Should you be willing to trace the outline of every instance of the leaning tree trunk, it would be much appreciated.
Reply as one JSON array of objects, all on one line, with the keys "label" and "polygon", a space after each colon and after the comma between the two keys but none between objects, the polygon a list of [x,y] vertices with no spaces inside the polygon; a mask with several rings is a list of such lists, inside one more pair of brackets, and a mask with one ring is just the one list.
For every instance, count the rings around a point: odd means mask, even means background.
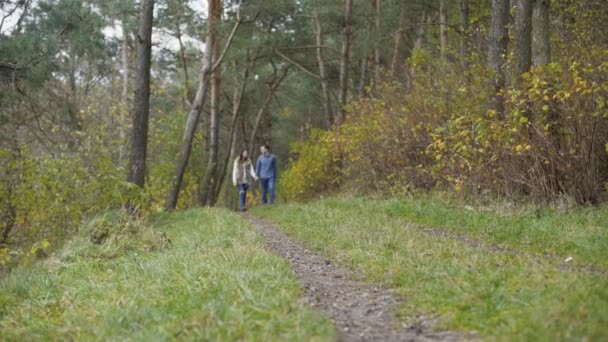
[{"label": "leaning tree trunk", "polygon": [[551,45],[550,38],[551,34],[550,23],[550,0],[535,0],[533,5],[532,48],[533,62],[535,66],[547,64],[551,62]]},{"label": "leaning tree trunk", "polygon": [[129,164],[129,168],[128,181],[143,189],[145,181],[145,167],[147,147],[148,124],[150,91],[151,42],[153,21],[153,16],[154,0],[143,0],[141,4],[140,24],[139,29],[138,38],[136,86],[133,104],[133,125],[132,130],[131,153]]},{"label": "leaning tree trunk", "polygon": [[504,101],[502,93],[505,86],[505,74],[504,67],[507,51],[509,39],[508,35],[509,5],[509,0],[492,0],[492,11],[491,28],[489,37],[488,58],[488,64],[494,71],[493,84],[494,82],[494,93],[490,99],[490,109],[494,110],[500,118],[504,118]]},{"label": "leaning tree trunk", "polygon": [[342,43],[340,63],[339,92],[338,100],[339,104],[339,113],[338,118],[342,123],[345,118],[344,107],[347,102],[348,85],[350,62],[350,48],[352,32],[352,26],[351,22],[352,18],[353,0],[345,0],[344,14],[342,32]]},{"label": "leaning tree trunk", "polygon": [[515,56],[516,60],[515,65],[516,72],[518,76],[529,71],[532,63],[532,0],[517,0],[516,7],[517,7],[515,19]]},{"label": "leaning tree trunk", "polygon": [[[245,90],[250,72],[255,64],[256,56],[249,61],[246,67],[242,80],[239,85],[238,75],[235,71],[233,96],[232,105],[233,103],[232,114],[232,118],[230,127],[228,147],[221,169],[218,174],[220,178],[217,184],[215,198],[218,199],[222,188],[224,186],[227,174],[229,170],[230,161],[234,159],[236,154],[235,149],[236,131],[241,115],[241,109]],[[252,155],[252,150],[248,152]],[[236,71],[236,62],[235,64],[235,70]]]},{"label": "leaning tree trunk", "polygon": [[[219,58],[212,65],[212,49],[215,37],[214,35],[208,34],[206,39],[204,60],[199,75],[199,85],[187,119],[183,140],[178,159],[176,163],[175,172],[172,181],[172,185],[167,197],[165,204],[165,209],[171,211],[175,209],[181,188],[186,167],[188,163],[191,152],[194,136],[203,107],[206,99],[210,73],[220,65],[242,21],[239,16],[237,23],[234,25],[226,44]],[[208,7],[209,14],[207,23],[209,32],[215,32],[215,21],[212,14],[215,10],[218,0],[208,0]]]},{"label": "leaning tree trunk", "polygon": [[320,82],[322,93],[322,98],[326,119],[326,128],[329,129],[333,126],[334,120],[333,114],[331,106],[331,101],[324,58],[323,53],[323,37],[321,21],[318,9],[314,9],[313,15],[315,27],[316,52],[319,69]]},{"label": "leaning tree trunk", "polygon": [[[208,158],[206,169],[201,183],[200,202],[201,205],[207,205],[211,206],[215,204],[215,189],[217,181],[219,146],[219,126],[221,118],[221,112],[220,108],[221,104],[221,68],[219,67],[213,71],[211,83],[211,97]],[[219,45],[217,41],[217,30],[214,24],[214,31],[210,31],[209,34],[215,36],[213,47],[213,61],[215,62],[219,57]],[[217,3],[212,14],[213,18],[216,22],[221,19],[222,5],[222,0],[215,0]]]},{"label": "leaning tree trunk", "polygon": [[277,89],[286,76],[288,72],[288,68],[285,68],[280,76],[275,71],[272,82],[268,85],[268,89],[265,97],[257,113],[252,130],[249,142],[249,152],[253,153],[254,146],[259,128],[262,122],[263,116],[271,102]]}]

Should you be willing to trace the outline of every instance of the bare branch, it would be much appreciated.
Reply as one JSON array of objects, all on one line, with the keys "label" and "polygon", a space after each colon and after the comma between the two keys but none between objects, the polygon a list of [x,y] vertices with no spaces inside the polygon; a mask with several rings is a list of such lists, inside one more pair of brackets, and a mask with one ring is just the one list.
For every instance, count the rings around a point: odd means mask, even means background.
[{"label": "bare branch", "polygon": [[279,56],[305,73],[317,79],[321,80],[321,76],[318,75],[309,70],[301,64],[295,61],[276,49],[272,50]]}]

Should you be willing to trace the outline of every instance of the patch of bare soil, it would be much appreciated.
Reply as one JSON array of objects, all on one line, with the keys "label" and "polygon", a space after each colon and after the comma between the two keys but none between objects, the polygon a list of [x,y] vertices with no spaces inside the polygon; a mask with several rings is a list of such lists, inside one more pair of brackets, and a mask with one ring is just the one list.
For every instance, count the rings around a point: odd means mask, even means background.
[{"label": "patch of bare soil", "polygon": [[401,322],[394,317],[395,306],[402,300],[389,290],[356,280],[352,270],[337,265],[325,258],[308,250],[299,243],[287,237],[281,229],[273,224],[246,214],[246,217],[256,230],[264,237],[269,248],[277,254],[288,260],[305,289],[305,301],[312,306],[329,315],[340,333],[339,341],[458,341],[472,338],[448,331],[436,331],[432,329],[432,319],[417,317],[409,324]]}]

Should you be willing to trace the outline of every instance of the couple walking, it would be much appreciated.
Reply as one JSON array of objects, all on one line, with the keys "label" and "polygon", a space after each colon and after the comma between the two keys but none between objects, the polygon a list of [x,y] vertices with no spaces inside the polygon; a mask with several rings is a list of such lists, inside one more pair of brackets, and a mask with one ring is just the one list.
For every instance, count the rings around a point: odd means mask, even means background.
[{"label": "couple walking", "polygon": [[273,204],[275,199],[275,182],[277,175],[277,165],[276,156],[270,153],[270,149],[269,145],[264,145],[259,148],[261,153],[256,162],[255,170],[246,150],[242,152],[238,158],[234,161],[233,170],[233,185],[238,187],[239,195],[240,199],[241,211],[246,211],[246,197],[251,179],[260,181],[262,193],[262,204],[268,204],[267,195],[269,194],[270,200],[270,204]]}]

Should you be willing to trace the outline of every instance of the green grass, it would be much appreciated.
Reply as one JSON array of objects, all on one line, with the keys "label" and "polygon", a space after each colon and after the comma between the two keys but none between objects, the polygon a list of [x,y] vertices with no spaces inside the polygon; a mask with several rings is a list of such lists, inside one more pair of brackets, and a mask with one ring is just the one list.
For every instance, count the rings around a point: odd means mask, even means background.
[{"label": "green grass", "polygon": [[[440,326],[444,328],[477,332],[482,337],[501,340],[599,340],[608,339],[608,277],[577,272],[565,272],[548,262],[540,261],[525,254],[518,255],[492,252],[471,247],[454,240],[438,238],[422,232],[418,226],[408,222],[404,213],[409,206],[416,206],[416,202],[376,201],[361,199],[331,199],[304,205],[285,205],[255,209],[254,214],[277,221],[293,236],[303,241],[312,248],[339,262],[355,269],[366,279],[394,288],[407,300],[399,310],[404,317],[415,313],[438,314]],[[417,213],[417,222],[437,222],[445,215],[456,217],[460,209],[447,206],[439,200],[435,203],[421,202],[426,209]],[[520,246],[516,240],[505,239],[514,247],[530,248],[539,251],[543,245],[542,239],[533,247]],[[446,223],[456,232],[458,226],[445,218]],[[434,221],[424,215],[437,215]],[[491,220],[492,212],[483,213]],[[568,237],[560,236],[564,242]],[[596,250],[598,256],[603,252]]]},{"label": "green grass", "polygon": [[391,216],[400,217],[423,226],[437,227],[450,232],[471,236],[491,244],[538,254],[550,254],[563,258],[572,257],[577,264],[593,264],[608,271],[608,207],[584,207],[566,211],[553,208],[518,208],[506,209],[502,208],[466,207],[459,202],[436,196],[422,196],[415,198],[384,201],[377,204]]},{"label": "green grass", "polygon": [[[221,210],[192,210],[159,219],[147,233],[163,231],[172,242],[172,246],[149,252],[151,244],[140,246],[113,242],[112,246],[91,244],[82,232],[56,256],[27,269],[19,269],[0,281],[0,334],[2,340],[130,340],[153,341],[171,340],[177,338],[187,340],[220,340],[295,341],[334,340],[335,333],[329,319],[304,306],[299,300],[301,289],[287,262],[265,250],[260,239],[240,216]],[[123,235],[119,240],[127,240]]]}]

